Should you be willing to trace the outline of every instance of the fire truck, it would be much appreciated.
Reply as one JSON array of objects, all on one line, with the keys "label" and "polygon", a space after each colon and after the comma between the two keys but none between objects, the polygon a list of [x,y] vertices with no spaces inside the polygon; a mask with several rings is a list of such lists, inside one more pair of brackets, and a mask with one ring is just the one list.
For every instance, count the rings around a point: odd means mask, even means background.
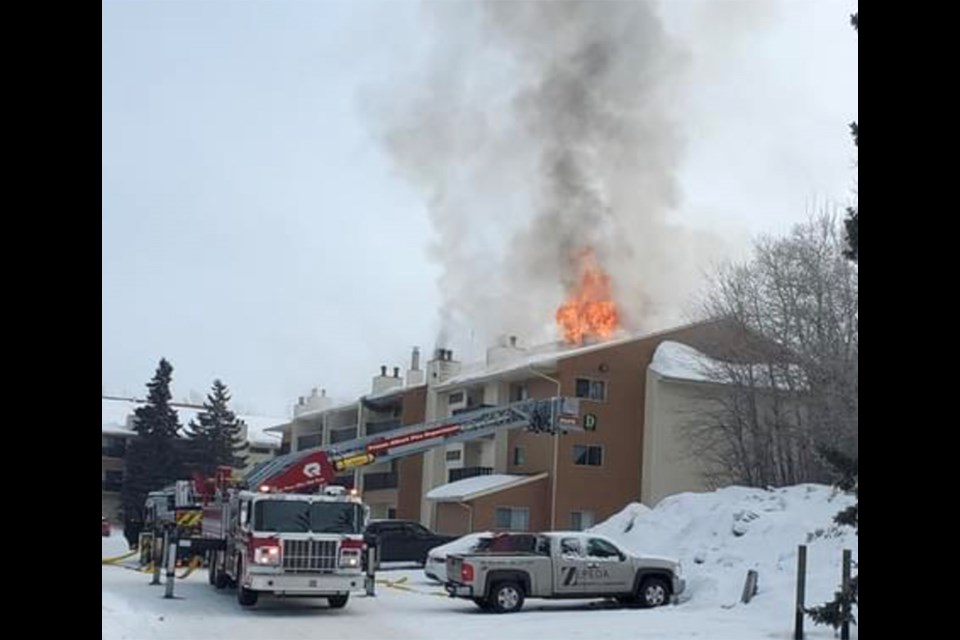
[{"label": "fire truck", "polygon": [[237,487],[228,480],[230,469],[223,469],[212,483],[194,483],[202,504],[202,537],[181,538],[177,544],[208,553],[210,583],[219,588],[236,585],[238,602],[243,606],[255,605],[261,592],[285,596],[315,596],[327,598],[332,608],[345,607],[350,594],[365,589],[363,567],[366,548],[363,535],[368,511],[355,494],[333,484],[338,473],[515,428],[552,434],[579,427],[579,404],[575,398],[529,399],[506,406],[481,408],[444,419],[401,428],[390,432],[282,455],[254,470]]},{"label": "fire truck", "polygon": [[205,539],[220,542],[208,552],[209,582],[219,589],[235,584],[238,603],[243,606],[255,605],[261,592],[282,596],[307,596],[326,597],[331,608],[342,608],[347,604],[350,593],[364,590],[365,585],[362,569],[362,555],[365,549],[363,533],[368,512],[358,498],[340,486],[326,486],[321,493],[312,494],[231,490],[224,496],[209,503],[203,510],[202,532]]}]

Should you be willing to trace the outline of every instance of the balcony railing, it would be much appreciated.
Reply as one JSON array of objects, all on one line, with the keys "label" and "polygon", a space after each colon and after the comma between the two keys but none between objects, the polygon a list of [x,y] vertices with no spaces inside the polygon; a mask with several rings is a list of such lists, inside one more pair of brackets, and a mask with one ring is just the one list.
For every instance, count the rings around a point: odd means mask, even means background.
[{"label": "balcony railing", "polygon": [[384,420],[386,421],[370,422],[366,423],[366,431],[367,435],[374,435],[401,428],[402,425],[400,420]]},{"label": "balcony railing", "polygon": [[369,491],[385,489],[393,489],[398,487],[398,474],[395,472],[376,472],[363,475],[363,481],[364,491]]},{"label": "balcony railing", "polygon": [[478,476],[489,475],[493,473],[493,468],[487,467],[466,467],[460,468],[450,469],[448,473],[448,482],[453,482],[464,479]]},{"label": "balcony railing", "polygon": [[126,446],[102,446],[102,457],[119,458],[124,458],[126,451]]},{"label": "balcony railing", "polygon": [[357,432],[356,426],[355,426],[345,428],[335,429],[330,430],[330,440],[331,444],[356,438]]}]

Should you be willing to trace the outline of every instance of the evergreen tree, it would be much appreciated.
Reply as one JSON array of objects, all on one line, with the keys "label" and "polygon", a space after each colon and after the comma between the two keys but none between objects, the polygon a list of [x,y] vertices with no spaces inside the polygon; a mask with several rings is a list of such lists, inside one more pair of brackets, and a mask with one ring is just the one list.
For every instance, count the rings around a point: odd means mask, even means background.
[{"label": "evergreen tree", "polygon": [[204,403],[204,410],[189,424],[189,435],[191,442],[191,461],[197,470],[207,476],[212,476],[218,466],[228,466],[241,469],[246,463],[245,452],[247,448],[245,436],[245,425],[228,407],[230,397],[228,389],[222,381],[215,379],[211,392]]},{"label": "evergreen tree", "polygon": [[121,497],[126,521],[142,522],[144,503],[149,492],[163,488],[180,477],[181,457],[177,443],[180,426],[176,411],[170,406],[171,394],[170,390],[173,368],[167,360],[161,359],[153,378],[147,385],[148,393],[146,403],[135,410],[133,427],[139,436],[131,439],[126,458],[126,468]]},{"label": "evergreen tree", "polygon": [[[858,205],[847,209],[848,215],[844,221],[847,235],[847,241],[848,245],[847,256],[854,261],[858,263]],[[850,124],[851,133],[858,150],[858,124],[856,121]],[[851,16],[851,24],[858,32],[858,12]]]},{"label": "evergreen tree", "polygon": [[[835,449],[825,448],[820,451],[827,462],[838,475],[836,486],[847,493],[853,493],[856,497],[856,502],[836,515],[834,519],[837,524],[854,527],[859,535],[859,482],[858,459]],[[805,610],[817,624],[829,625],[838,628],[845,622],[857,623],[852,609],[858,605],[858,573],[851,577],[849,585],[836,591],[834,599],[820,606]],[[858,207],[850,207],[845,222],[848,248],[846,255],[850,259],[858,263]],[[858,148],[858,124],[854,121],[850,126],[855,144]],[[851,24],[858,32],[858,12],[851,16]]]}]

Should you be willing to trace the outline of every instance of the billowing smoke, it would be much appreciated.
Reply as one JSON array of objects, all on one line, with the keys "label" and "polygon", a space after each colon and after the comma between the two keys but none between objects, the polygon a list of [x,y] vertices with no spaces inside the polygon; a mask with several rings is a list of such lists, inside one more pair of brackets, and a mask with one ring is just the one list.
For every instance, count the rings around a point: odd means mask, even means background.
[{"label": "billowing smoke", "polygon": [[664,31],[654,3],[636,1],[612,2],[589,0],[585,2],[537,1],[533,2],[441,3],[425,6],[432,40],[418,77],[391,85],[388,99],[381,99],[375,117],[383,139],[400,173],[424,193],[438,237],[433,250],[443,269],[440,285],[445,300],[444,319],[457,327],[468,327],[487,339],[501,333],[517,333],[531,341],[556,336],[554,313],[578,274],[574,259],[584,247],[591,247],[603,268],[611,274],[618,306],[627,329],[651,329],[677,319],[699,273],[699,246],[708,240],[670,222],[680,203],[676,174],[682,148],[677,105],[685,57]]}]

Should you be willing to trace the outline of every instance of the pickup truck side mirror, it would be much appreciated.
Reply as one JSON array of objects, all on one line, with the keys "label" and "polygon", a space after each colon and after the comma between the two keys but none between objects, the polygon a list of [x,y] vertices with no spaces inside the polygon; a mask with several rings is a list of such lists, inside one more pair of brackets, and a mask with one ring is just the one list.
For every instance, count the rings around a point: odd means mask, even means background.
[{"label": "pickup truck side mirror", "polygon": [[622,563],[623,562],[627,560],[627,556],[621,551],[618,552],[619,559]]}]

